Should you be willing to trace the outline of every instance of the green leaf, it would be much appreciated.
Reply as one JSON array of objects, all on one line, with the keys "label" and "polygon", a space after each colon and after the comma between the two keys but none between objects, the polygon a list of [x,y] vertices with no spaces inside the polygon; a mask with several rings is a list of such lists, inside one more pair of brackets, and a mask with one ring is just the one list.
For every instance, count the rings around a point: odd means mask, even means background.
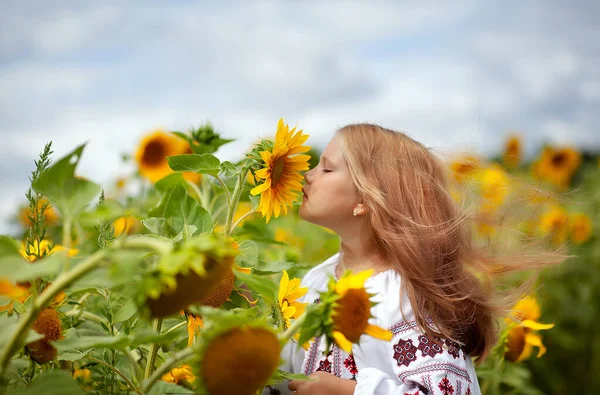
[{"label": "green leaf", "polygon": [[57,356],[58,360],[69,361],[71,362],[79,360],[84,358],[93,350],[89,350],[85,352],[75,351],[69,351],[62,353]]},{"label": "green leaf", "polygon": [[185,171],[211,175],[216,177],[220,170],[220,160],[210,153],[206,153],[204,154],[187,154],[171,156],[167,157],[167,160],[172,170],[179,171]]},{"label": "green leaf", "polygon": [[28,387],[15,389],[12,393],[14,395],[37,395],[41,394],[50,395],[81,395],[85,393],[83,391],[72,377],[70,372],[62,371],[51,371],[44,373],[32,382]]},{"label": "green leaf", "polygon": [[182,173],[173,173],[164,177],[158,181],[155,185],[156,190],[162,193],[166,192],[170,190],[176,186],[176,185],[184,183],[184,179]]},{"label": "green leaf", "polygon": [[83,144],[57,162],[39,176],[32,186],[36,192],[45,196],[59,209],[63,217],[72,217],[83,211],[90,202],[100,193],[101,187],[96,183],[80,178],[75,177],[75,170],[80,160],[85,144]]},{"label": "green leaf", "polygon": [[170,190],[166,192],[158,207],[151,210],[149,214],[153,217],[161,217],[167,219],[172,218],[172,229],[174,234],[184,231],[184,225],[194,225],[200,233],[207,233],[211,231],[213,227],[213,222],[209,213],[199,205],[197,201],[187,194],[186,190],[182,185],[178,184]]},{"label": "green leaf", "polygon": [[173,237],[172,230],[172,221],[169,219],[152,217],[141,221],[144,226],[152,233],[160,236],[169,237]]},{"label": "green leaf", "polygon": [[122,335],[112,336],[78,336],[77,329],[71,328],[65,333],[65,337],[63,340],[52,343],[57,349],[61,353],[68,350],[88,350],[92,348],[124,349],[131,344],[131,337]]},{"label": "green leaf", "polygon": [[256,295],[260,295],[267,303],[272,304],[276,303],[277,297],[278,292],[277,287],[273,281],[266,277],[262,277],[247,274],[234,270],[235,277],[241,281],[249,287]]},{"label": "green leaf", "polygon": [[138,310],[133,297],[128,302],[124,304],[114,317],[114,322],[121,322],[129,320],[133,315],[137,313]]},{"label": "green leaf", "polygon": [[195,392],[182,386],[181,386],[163,381],[157,381],[153,386],[151,390],[145,395],[155,395],[176,394],[192,394]]},{"label": "green leaf", "polygon": [[113,199],[106,199],[100,206],[91,211],[86,211],[80,214],[78,221],[82,226],[96,226],[104,221],[111,221],[125,214],[125,209],[121,203]]},{"label": "green leaf", "polygon": [[131,346],[136,347],[142,344],[149,344],[153,343],[166,344],[172,344],[174,340],[178,338],[181,334],[181,332],[175,331],[168,332],[164,330],[160,335],[150,329],[145,329],[143,330],[135,332],[132,338]]},{"label": "green leaf", "polygon": [[296,265],[294,262],[284,261],[274,261],[264,262],[260,261],[258,265],[255,266],[255,273],[260,274],[269,274],[280,273],[284,270],[288,270]]},{"label": "green leaf", "polygon": [[239,171],[236,166],[232,163],[228,161],[225,161],[220,164],[220,169],[226,177],[231,178],[237,175]]}]

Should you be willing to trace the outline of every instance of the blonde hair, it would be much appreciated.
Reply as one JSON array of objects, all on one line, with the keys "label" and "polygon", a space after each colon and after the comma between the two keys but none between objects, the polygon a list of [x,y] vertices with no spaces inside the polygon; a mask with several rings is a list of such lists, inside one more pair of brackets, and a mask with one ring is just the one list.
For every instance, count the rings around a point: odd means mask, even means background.
[{"label": "blonde hair", "polygon": [[[444,163],[421,144],[404,134],[370,124],[352,124],[337,131],[342,138],[345,159],[354,183],[367,210],[365,218],[366,233],[372,238],[371,242],[382,258],[386,260],[402,278],[402,292],[408,296],[418,324],[428,335],[444,337],[463,344],[466,352],[481,362],[488,356],[497,339],[496,316],[503,315],[522,294],[523,288],[517,293],[500,293],[494,288],[493,277],[502,274],[539,268],[545,265],[562,261],[564,256],[550,252],[523,252],[503,255],[476,246],[472,240],[469,224],[469,214],[454,202],[448,188],[448,170]],[[529,286],[532,281],[523,283],[523,287]]]}]

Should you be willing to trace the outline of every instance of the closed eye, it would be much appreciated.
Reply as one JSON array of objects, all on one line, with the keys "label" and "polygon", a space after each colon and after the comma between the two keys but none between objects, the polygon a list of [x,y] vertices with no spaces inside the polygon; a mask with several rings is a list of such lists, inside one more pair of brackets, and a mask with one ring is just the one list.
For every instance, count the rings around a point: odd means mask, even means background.
[{"label": "closed eye", "polygon": [[332,171],[332,170],[327,169],[323,169],[324,174],[325,173],[328,173]]}]

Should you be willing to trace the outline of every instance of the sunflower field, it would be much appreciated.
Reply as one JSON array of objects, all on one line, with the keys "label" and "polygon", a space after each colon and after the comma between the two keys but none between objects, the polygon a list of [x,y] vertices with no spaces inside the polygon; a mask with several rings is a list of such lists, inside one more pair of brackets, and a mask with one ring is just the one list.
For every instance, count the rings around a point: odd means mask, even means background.
[{"label": "sunflower field", "polygon": [[[53,158],[51,142],[41,149],[24,203],[14,218],[23,229],[19,234],[0,236],[0,393],[35,394],[60,389],[60,394],[257,394],[265,387],[284,379],[301,379],[305,376],[279,370],[281,349],[288,341],[303,346],[319,335],[345,349],[365,335],[387,339],[390,331],[368,324],[369,315],[351,327],[345,324],[348,294],[370,299],[364,287],[365,274],[332,279],[319,304],[300,303],[306,291],[299,281],[310,268],[336,253],[340,242],[333,232],[298,219],[297,210],[304,172],[317,164],[319,153],[307,145],[308,135],[279,121],[272,139],[261,139],[236,161],[221,161],[216,155],[220,147],[230,142],[207,124],[186,132],[157,130],[147,134],[125,159],[136,162],[136,172],[104,186],[77,175],[77,164],[85,153],[83,144],[62,158]],[[477,368],[484,394],[527,394],[592,393],[600,383],[600,337],[593,320],[600,312],[600,243],[594,232],[600,225],[600,162],[594,153],[582,153],[570,147],[544,146],[534,158],[525,159],[520,136],[510,136],[497,157],[487,158],[464,152],[448,159],[453,197],[471,213],[474,242],[488,247],[516,249],[527,240],[537,240],[565,255],[565,262],[542,270],[531,288],[498,323],[502,332],[492,356]],[[505,278],[508,285],[520,285],[523,277]]]}]

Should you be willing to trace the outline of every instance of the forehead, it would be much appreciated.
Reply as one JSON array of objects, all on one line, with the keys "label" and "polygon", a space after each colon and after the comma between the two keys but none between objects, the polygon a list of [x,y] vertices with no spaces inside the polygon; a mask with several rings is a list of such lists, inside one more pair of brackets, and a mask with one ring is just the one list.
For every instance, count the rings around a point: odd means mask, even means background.
[{"label": "forehead", "polygon": [[328,144],[322,153],[322,157],[332,161],[344,161],[343,154],[343,148],[342,139],[340,135],[336,134]]}]

